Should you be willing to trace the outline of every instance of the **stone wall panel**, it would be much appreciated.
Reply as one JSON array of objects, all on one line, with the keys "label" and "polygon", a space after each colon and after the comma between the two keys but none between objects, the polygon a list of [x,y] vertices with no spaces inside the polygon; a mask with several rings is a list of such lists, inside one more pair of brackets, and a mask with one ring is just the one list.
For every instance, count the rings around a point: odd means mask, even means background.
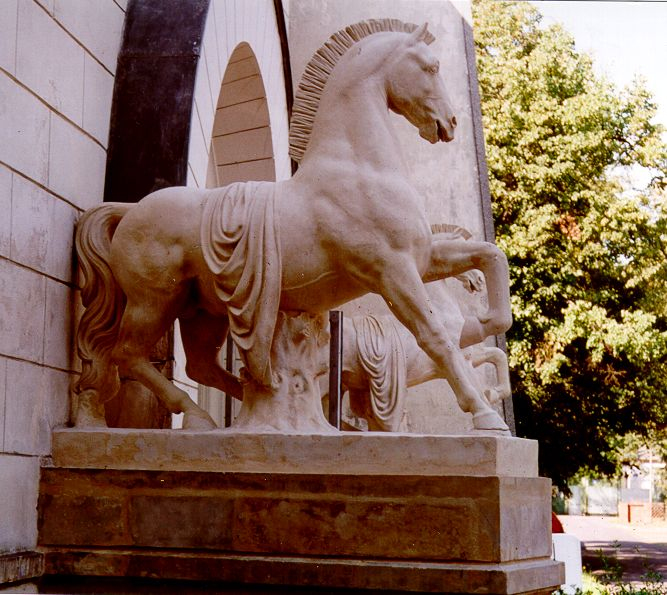
[{"label": "stone wall panel", "polygon": [[83,128],[102,144],[106,146],[108,141],[114,78],[110,73],[93,58],[86,54],[84,65],[83,121]]},{"label": "stone wall panel", "polygon": [[18,9],[18,0],[3,0],[0,4],[0,23],[2,23],[2,35],[0,35],[0,67],[12,74],[15,74],[16,50],[16,28]]},{"label": "stone wall panel", "polygon": [[90,208],[102,202],[106,161],[106,152],[99,144],[57,115],[51,115],[51,133],[49,157],[50,166],[49,175],[49,187],[56,193],[67,198],[81,209]]},{"label": "stone wall panel", "polygon": [[15,261],[42,272],[47,272],[48,245],[51,225],[51,203],[52,197],[40,187],[22,177],[17,175],[13,181],[11,219],[12,225],[11,258]]},{"label": "stone wall panel", "polygon": [[73,377],[70,373],[45,367],[44,372],[44,413],[48,422],[49,426],[53,428],[62,427],[68,422],[70,415],[70,405],[69,398],[70,386]]},{"label": "stone wall panel", "polygon": [[[73,290],[65,284],[47,278],[46,283],[46,300],[44,342],[44,363],[49,366],[65,370],[72,369],[72,344],[73,340],[72,331]],[[52,398],[60,398],[57,394]]]},{"label": "stone wall panel", "polygon": [[39,473],[39,465],[38,460],[32,457],[28,457],[0,454],[0,485],[3,491],[3,496],[0,500],[0,551],[17,551],[33,547],[37,538],[36,508],[37,504]]},{"label": "stone wall panel", "polygon": [[97,0],[93,2],[89,0],[56,0],[53,13],[55,17],[70,34],[101,62],[110,73],[115,73],[117,57],[119,49],[124,18],[124,13],[120,6],[111,0]]},{"label": "stone wall panel", "polygon": [[0,142],[0,160],[41,184],[47,184],[49,166],[49,136],[50,116],[48,108],[31,93],[18,85],[4,74],[0,73],[0,128],[3,132],[3,142]]},{"label": "stone wall panel", "polygon": [[6,385],[6,379],[7,359],[0,356],[0,433],[0,451],[4,451],[4,433],[6,416],[5,411]]},{"label": "stone wall panel", "polygon": [[146,495],[137,495],[129,499],[129,521],[132,543],[143,547],[180,547],[191,542],[195,548],[213,548],[229,549],[232,545],[232,532],[234,508],[233,499],[228,497],[205,499],[194,496],[177,496],[168,498]]},{"label": "stone wall panel", "polygon": [[[45,299],[45,277],[6,260],[0,259],[0,353],[40,363],[43,361],[43,342]],[[12,387],[10,395],[15,392]]]},{"label": "stone wall panel", "polygon": [[7,399],[5,410],[5,433],[4,448],[5,452],[27,455],[46,455],[50,453],[51,438],[50,427],[45,408],[45,400],[49,398],[45,389],[45,368],[28,362],[12,360],[7,360],[7,386],[11,388],[11,398]]},{"label": "stone wall panel", "polygon": [[0,256],[10,257],[11,230],[12,191],[12,172],[7,167],[0,165],[0,211],[3,215],[0,219]]},{"label": "stone wall panel", "polygon": [[16,77],[57,111],[79,125],[82,125],[84,77],[84,49],[65,31],[38,5],[32,0],[19,0]]}]

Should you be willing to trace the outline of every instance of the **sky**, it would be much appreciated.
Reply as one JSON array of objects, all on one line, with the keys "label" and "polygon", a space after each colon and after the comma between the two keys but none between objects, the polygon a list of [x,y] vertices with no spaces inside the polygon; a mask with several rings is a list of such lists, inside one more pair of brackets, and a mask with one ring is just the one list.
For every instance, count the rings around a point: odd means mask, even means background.
[{"label": "sky", "polygon": [[573,35],[578,50],[586,52],[593,57],[596,70],[621,88],[632,82],[635,75],[642,75],[659,108],[655,120],[667,127],[667,0],[604,1],[600,0],[537,0],[532,2],[544,16],[542,23],[546,26],[559,22]]}]

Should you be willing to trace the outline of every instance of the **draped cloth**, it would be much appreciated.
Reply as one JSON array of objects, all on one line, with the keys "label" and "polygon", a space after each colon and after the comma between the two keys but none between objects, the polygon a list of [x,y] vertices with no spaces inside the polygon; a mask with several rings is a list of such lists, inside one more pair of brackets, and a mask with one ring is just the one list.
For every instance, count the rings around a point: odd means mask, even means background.
[{"label": "draped cloth", "polygon": [[230,323],[230,332],[239,350],[250,375],[257,381],[265,385],[271,385],[270,353],[278,314],[281,288],[281,260],[279,238],[274,211],[276,184],[269,182],[246,182],[233,184],[210,192],[204,200],[200,235],[203,256],[214,277],[214,288],[218,298],[226,304]]},{"label": "draped cloth", "polygon": [[386,316],[378,317],[370,315],[352,318],[357,340],[357,354],[359,362],[369,378],[371,406],[375,419],[382,428],[389,431],[399,431],[404,415],[404,401],[407,390],[406,381],[406,357],[404,347],[396,327],[398,323],[395,319]]}]

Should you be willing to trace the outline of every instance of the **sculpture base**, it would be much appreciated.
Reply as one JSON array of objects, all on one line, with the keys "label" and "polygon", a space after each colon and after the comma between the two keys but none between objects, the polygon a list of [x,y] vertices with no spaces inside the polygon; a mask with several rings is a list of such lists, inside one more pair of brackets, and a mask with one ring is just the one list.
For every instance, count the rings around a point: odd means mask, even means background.
[{"label": "sculpture base", "polygon": [[[46,573],[110,577],[150,577],[274,585],[298,585],[422,592],[507,594],[549,592],[563,582],[563,565],[551,560],[550,509],[550,481],[532,473],[536,452],[531,441],[497,437],[410,436],[389,434],[321,436],[252,435],[237,433],[126,432],[127,448],[118,448],[124,436],[117,432],[65,430],[54,434],[54,468],[43,468],[40,498],[40,544],[46,555]],[[160,450],[164,434],[178,441],[178,434],[204,448],[217,440],[249,451],[250,467],[260,458],[280,460],[276,472],[224,470],[230,460],[219,459],[219,470],[158,470],[140,460]],[[368,470],[351,474],[336,460],[363,456],[363,446],[368,447]],[[113,444],[106,454],[117,454],[115,469],[94,442]],[[377,461],[399,459],[390,472],[382,473]],[[522,476],[512,475],[507,456],[513,456]],[[435,455],[435,463],[422,474],[422,463]],[[75,454],[72,449],[77,434],[82,439]],[[437,468],[437,452],[448,462]],[[291,442],[299,446],[291,452],[284,446]]]},{"label": "sculpture base", "polygon": [[556,587],[542,585],[556,585],[561,579],[561,563],[550,561],[531,561],[501,564],[430,563],[303,557],[237,555],[203,552],[192,554],[167,550],[148,551],[101,549],[93,551],[73,549],[47,555],[49,572],[61,575],[119,577],[160,577],[161,592],[168,580],[188,580],[205,582],[209,587],[216,582],[273,585],[293,585],[351,590],[357,593],[361,590],[373,590],[381,592],[420,592],[470,594],[552,594]]}]

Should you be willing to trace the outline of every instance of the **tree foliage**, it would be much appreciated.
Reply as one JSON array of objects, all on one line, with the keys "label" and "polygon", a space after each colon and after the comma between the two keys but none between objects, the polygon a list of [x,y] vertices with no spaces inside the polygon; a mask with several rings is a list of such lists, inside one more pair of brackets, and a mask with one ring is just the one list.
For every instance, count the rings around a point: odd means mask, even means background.
[{"label": "tree foliage", "polygon": [[[661,127],[651,122],[657,108],[640,81],[621,92],[595,73],[590,57],[577,51],[572,37],[559,26],[542,27],[540,13],[529,3],[480,0],[472,4],[484,127],[497,243],[509,257],[514,324],[507,337],[519,436],[540,439],[541,471],[561,486],[581,469],[608,475],[617,470],[621,437],[630,431],[645,435],[664,431],[667,420],[667,199],[665,188],[667,153]],[[639,170],[650,173],[651,182],[641,190],[631,188],[623,177]]]}]

